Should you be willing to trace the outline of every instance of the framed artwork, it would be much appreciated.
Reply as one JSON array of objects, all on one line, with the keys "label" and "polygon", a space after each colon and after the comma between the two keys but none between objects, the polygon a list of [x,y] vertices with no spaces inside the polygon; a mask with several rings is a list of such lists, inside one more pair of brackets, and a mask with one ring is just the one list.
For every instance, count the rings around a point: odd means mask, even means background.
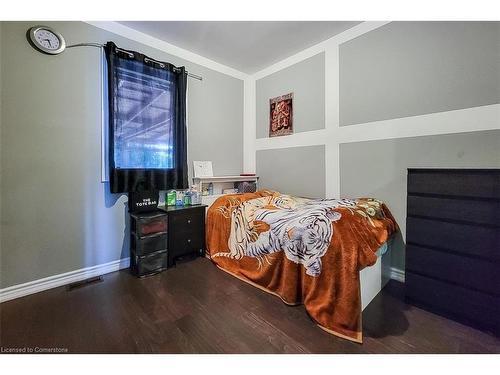
[{"label": "framed artwork", "polygon": [[269,137],[273,137],[293,134],[293,93],[288,94],[270,99],[270,116]]}]

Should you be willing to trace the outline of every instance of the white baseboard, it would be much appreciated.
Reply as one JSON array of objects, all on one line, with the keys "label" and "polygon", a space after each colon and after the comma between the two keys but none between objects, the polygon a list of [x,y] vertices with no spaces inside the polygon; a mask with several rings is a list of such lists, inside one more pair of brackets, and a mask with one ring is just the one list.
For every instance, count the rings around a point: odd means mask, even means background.
[{"label": "white baseboard", "polygon": [[0,303],[46,290],[76,282],[90,278],[117,271],[129,267],[130,262],[130,258],[122,258],[124,259],[116,260],[111,262],[64,273],[29,282],[8,287],[0,290]]},{"label": "white baseboard", "polygon": [[[5,288],[0,290],[0,303],[50,289],[97,276],[113,272],[129,267],[130,257],[118,260],[61,274]],[[405,274],[403,270],[392,267],[390,269],[390,279],[405,283]]]},{"label": "white baseboard", "polygon": [[390,270],[390,279],[392,279],[400,282],[403,283],[405,282],[405,272],[402,270],[398,268],[391,267]]}]

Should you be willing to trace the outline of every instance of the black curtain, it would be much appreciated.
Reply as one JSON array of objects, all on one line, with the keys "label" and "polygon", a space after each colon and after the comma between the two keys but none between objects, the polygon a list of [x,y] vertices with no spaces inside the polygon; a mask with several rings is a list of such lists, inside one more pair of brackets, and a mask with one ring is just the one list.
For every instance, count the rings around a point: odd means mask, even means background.
[{"label": "black curtain", "polygon": [[186,91],[187,87],[187,74],[184,67],[176,67],[170,63],[157,61],[140,53],[119,48],[112,42],[108,42],[105,47],[108,68],[109,126],[109,157],[110,189],[111,193],[180,189],[188,188],[187,167]]}]

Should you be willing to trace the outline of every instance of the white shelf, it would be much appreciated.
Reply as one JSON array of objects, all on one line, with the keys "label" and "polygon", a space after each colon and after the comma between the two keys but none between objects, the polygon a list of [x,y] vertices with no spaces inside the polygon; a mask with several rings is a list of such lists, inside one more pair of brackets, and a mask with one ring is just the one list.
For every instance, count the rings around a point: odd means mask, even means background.
[{"label": "white shelf", "polygon": [[257,183],[258,179],[258,176],[242,176],[238,175],[234,176],[222,176],[200,177],[193,177],[193,182],[197,187],[198,191],[203,192],[203,186],[212,183],[213,185],[213,195],[202,195],[201,198],[202,203],[209,206],[218,198],[224,195],[228,195],[221,192],[225,189],[231,189],[234,187],[234,183],[239,182],[253,182]]},{"label": "white shelf", "polygon": [[239,176],[223,176],[201,177],[193,177],[193,180],[197,182],[231,182],[252,181],[256,181],[258,180],[258,176],[241,176],[237,175]]},{"label": "white shelf", "polygon": [[201,196],[201,200],[202,204],[204,204],[210,207],[214,202],[216,199],[227,194],[215,194],[211,195],[207,195]]},{"label": "white shelf", "polygon": [[228,194],[214,194],[210,195],[202,195],[201,198],[204,199],[204,198],[208,199],[212,199],[214,200],[220,197],[226,195],[230,195]]}]

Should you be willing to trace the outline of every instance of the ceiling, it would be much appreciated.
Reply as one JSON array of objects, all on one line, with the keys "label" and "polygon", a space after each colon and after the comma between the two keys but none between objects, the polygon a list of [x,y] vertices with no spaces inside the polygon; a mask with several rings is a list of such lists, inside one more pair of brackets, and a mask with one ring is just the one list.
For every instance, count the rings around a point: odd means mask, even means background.
[{"label": "ceiling", "polygon": [[323,41],[352,27],[361,22],[355,21],[125,21],[120,23],[132,28],[225,65],[246,73],[254,73],[302,50]]}]

